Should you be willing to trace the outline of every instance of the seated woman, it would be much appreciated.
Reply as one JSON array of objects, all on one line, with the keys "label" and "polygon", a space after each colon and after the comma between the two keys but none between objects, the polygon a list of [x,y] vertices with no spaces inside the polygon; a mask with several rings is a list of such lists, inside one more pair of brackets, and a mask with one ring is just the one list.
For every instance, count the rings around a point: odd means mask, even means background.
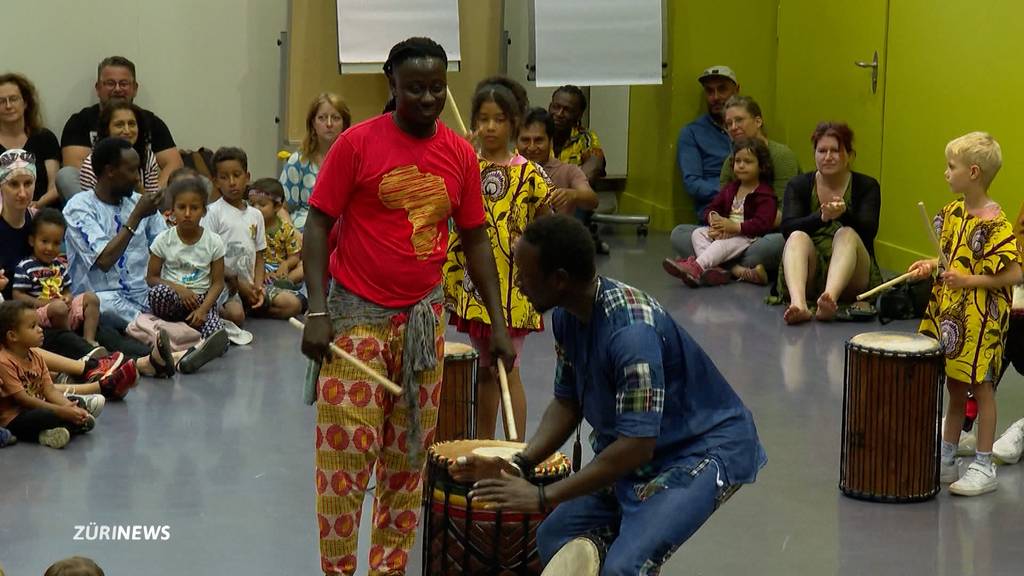
[{"label": "seated woman", "polygon": [[[140,157],[140,181],[144,189],[139,193],[154,193],[159,191],[160,168],[149,144],[150,134],[145,120],[146,116],[140,108],[127,100],[111,100],[100,112],[97,142],[111,136],[121,138],[130,142]],[[83,162],[80,170],[79,179],[82,190],[94,190],[97,180],[92,165],[92,154],[90,153]]]},{"label": "seated woman", "polygon": [[51,206],[59,208],[62,204],[56,185],[56,179],[60,158],[60,148],[56,136],[42,124],[38,93],[34,84],[27,77],[16,73],[0,74],[0,154],[10,149],[20,149],[32,154],[36,167],[36,177],[35,190],[31,205],[33,209]]},{"label": "seated woman", "polygon": [[283,220],[289,220],[298,231],[303,231],[309,207],[308,201],[311,194],[322,163],[326,154],[337,137],[351,125],[351,114],[347,105],[338,95],[331,93],[321,93],[312,102],[306,116],[306,133],[299,151],[292,153],[283,167],[279,180],[285,190],[287,212],[279,215]]},{"label": "seated woman", "polygon": [[[724,111],[725,125],[733,142],[745,138],[755,138],[766,144],[774,169],[773,188],[780,210],[773,228],[778,228],[784,201],[783,193],[788,181],[800,173],[798,160],[793,151],[784,144],[768,139],[765,133],[763,116],[760,107],[752,97],[736,95],[727,100]],[[782,255],[784,239],[781,233],[774,231],[756,239],[741,256],[722,266],[738,279],[758,284],[767,284],[770,275],[777,271]],[[695,255],[691,239],[693,233],[699,226],[695,224],[683,224],[675,227],[671,235],[672,246],[679,256],[673,263],[678,264]],[[735,179],[732,154],[723,163],[720,180],[723,187]]]},{"label": "seated woman", "polygon": [[852,301],[856,295],[880,283],[881,277],[874,255],[874,241],[878,228],[881,199],[879,182],[867,175],[851,171],[850,164],[853,153],[853,131],[844,123],[823,122],[817,126],[811,138],[815,148],[816,171],[793,178],[786,187],[781,229],[786,240],[778,286],[781,301],[787,298],[791,301],[783,316],[787,324],[797,324],[810,320],[812,315],[807,305],[807,294],[817,295],[816,319],[826,321],[835,318],[839,301]]}]

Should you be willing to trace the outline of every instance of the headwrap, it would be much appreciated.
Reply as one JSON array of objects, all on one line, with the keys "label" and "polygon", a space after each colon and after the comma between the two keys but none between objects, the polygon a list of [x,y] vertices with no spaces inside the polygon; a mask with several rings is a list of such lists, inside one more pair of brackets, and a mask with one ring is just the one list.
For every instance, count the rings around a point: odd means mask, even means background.
[{"label": "headwrap", "polygon": [[36,174],[36,167],[34,155],[22,149],[10,149],[0,155],[0,184],[19,173],[26,173],[35,178]]}]

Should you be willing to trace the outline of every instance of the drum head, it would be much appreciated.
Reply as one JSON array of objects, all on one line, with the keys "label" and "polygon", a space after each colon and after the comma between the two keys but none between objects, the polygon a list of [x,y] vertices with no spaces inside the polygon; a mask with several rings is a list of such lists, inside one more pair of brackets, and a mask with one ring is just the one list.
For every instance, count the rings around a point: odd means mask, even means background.
[{"label": "drum head", "polygon": [[859,334],[850,339],[848,345],[868,350],[884,352],[892,354],[911,355],[925,355],[941,351],[939,343],[930,337],[916,333],[892,332],[880,331]]},{"label": "drum head", "polygon": [[445,341],[444,346],[444,354],[446,360],[453,359],[465,359],[478,357],[477,351],[470,345],[462,343]]},{"label": "drum head", "polygon": [[542,576],[559,576],[571,574],[582,576],[598,576],[601,565],[600,553],[596,544],[591,539],[579,537],[572,540],[567,543],[555,554],[542,572]]},{"label": "drum head", "polygon": [[[522,443],[497,440],[459,440],[447,442],[436,443],[429,448],[430,460],[450,464],[460,457],[472,454],[488,457],[496,456],[509,460],[515,454],[523,450],[526,445]],[[568,475],[569,467],[568,459],[562,454],[557,452],[535,468],[535,474],[540,478],[557,477]]]}]

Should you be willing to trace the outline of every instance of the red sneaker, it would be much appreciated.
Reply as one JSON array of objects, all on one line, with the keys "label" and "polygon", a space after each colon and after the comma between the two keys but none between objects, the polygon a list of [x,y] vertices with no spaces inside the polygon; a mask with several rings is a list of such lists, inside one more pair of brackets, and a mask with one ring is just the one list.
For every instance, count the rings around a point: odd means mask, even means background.
[{"label": "red sneaker", "polygon": [[680,279],[688,286],[692,288],[697,288],[700,284],[700,280],[703,270],[694,257],[690,257],[685,259],[679,258],[674,260],[665,258],[663,261],[663,269],[671,275]]},{"label": "red sneaker", "polygon": [[121,366],[127,358],[120,352],[114,352],[112,355],[97,359],[98,364],[96,368],[86,371],[83,376],[86,382],[95,382],[109,376]]},{"label": "red sneaker", "polygon": [[729,272],[719,267],[715,267],[704,270],[700,277],[701,284],[705,286],[717,286],[726,284],[732,282],[732,277]]},{"label": "red sneaker", "polygon": [[113,399],[123,399],[130,389],[137,383],[138,377],[138,372],[134,360],[129,360],[124,362],[110,374],[102,378],[99,382],[103,395]]}]

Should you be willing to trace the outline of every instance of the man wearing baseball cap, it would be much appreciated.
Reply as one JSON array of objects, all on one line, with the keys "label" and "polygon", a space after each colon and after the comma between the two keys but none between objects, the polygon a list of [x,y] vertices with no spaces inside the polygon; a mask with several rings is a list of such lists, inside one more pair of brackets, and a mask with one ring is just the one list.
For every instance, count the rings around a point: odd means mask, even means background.
[{"label": "man wearing baseball cap", "polygon": [[739,86],[735,72],[729,66],[717,65],[705,69],[697,79],[703,88],[708,105],[708,112],[681,129],[677,144],[677,159],[686,190],[693,198],[698,221],[704,209],[719,190],[719,180],[723,162],[731,151],[731,140],[724,126],[724,104],[730,97],[739,93]]}]

